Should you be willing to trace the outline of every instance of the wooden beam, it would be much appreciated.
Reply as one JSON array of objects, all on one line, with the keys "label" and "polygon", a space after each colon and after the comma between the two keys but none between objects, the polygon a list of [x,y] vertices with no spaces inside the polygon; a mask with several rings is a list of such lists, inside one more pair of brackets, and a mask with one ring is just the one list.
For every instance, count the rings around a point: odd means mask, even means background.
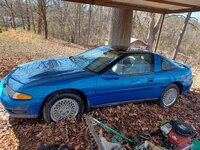
[{"label": "wooden beam", "polygon": [[106,3],[108,2],[111,2],[111,0],[94,0],[94,4],[98,4],[96,5]]},{"label": "wooden beam", "polygon": [[190,8],[186,9],[172,10],[166,10],[165,13],[167,14],[180,13],[194,12],[196,12],[200,11],[200,7],[196,8]]},{"label": "wooden beam", "polygon": [[[152,7],[144,7],[136,5],[132,5],[124,3],[114,2],[112,2],[111,0],[103,3],[97,3],[96,5],[104,6],[109,7],[111,7],[120,8],[133,10],[144,11],[155,13],[164,13],[164,10],[162,9],[156,9]],[[65,0],[63,1],[76,2],[86,4],[94,4],[94,0]],[[102,0],[98,0],[100,1]]]},{"label": "wooden beam", "polygon": [[65,1],[74,2],[78,3],[89,4],[93,4],[95,2],[92,0],[62,0]]},{"label": "wooden beam", "polygon": [[152,7],[145,6],[145,7],[137,5],[132,5],[124,3],[116,2],[108,2],[106,3],[104,4],[106,5],[102,4],[102,6],[104,6],[113,7],[127,9],[133,10],[144,11],[155,13],[164,13],[164,9],[156,9]]},{"label": "wooden beam", "polygon": [[[111,7],[113,7],[127,9],[140,11],[144,11],[148,12],[164,14],[179,13],[191,12],[195,12],[200,11],[200,5],[199,7],[195,6],[196,7],[190,7],[182,9],[171,10],[167,9],[159,8],[152,7],[139,5],[133,5],[121,2],[114,2],[111,0],[96,0],[96,5]],[[86,4],[95,4],[95,0],[63,0],[65,1],[76,2]],[[160,1],[157,3],[169,3],[165,1],[165,2],[157,0],[146,0],[149,1]],[[171,2],[169,2],[174,4],[175,3],[177,4],[177,2]],[[185,6],[185,4],[179,3],[180,4]]]},{"label": "wooden beam", "polygon": [[161,0],[145,0],[143,1],[148,1],[162,4],[166,4],[170,5],[179,6],[191,8],[192,7],[197,7],[194,5],[188,4],[171,1]]}]

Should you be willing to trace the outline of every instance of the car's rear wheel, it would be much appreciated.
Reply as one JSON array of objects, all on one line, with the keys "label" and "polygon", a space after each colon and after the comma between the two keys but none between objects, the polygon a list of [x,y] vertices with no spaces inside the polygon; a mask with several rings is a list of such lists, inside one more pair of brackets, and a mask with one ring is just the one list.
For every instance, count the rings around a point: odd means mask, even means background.
[{"label": "car's rear wheel", "polygon": [[170,84],[163,92],[160,97],[160,101],[158,102],[160,102],[160,106],[163,107],[170,107],[174,105],[178,98],[180,93],[179,90],[178,86],[177,86],[174,84]]},{"label": "car's rear wheel", "polygon": [[72,116],[80,118],[81,114],[82,115],[84,107],[84,104],[82,100],[78,95],[71,93],[63,93],[61,94],[55,94],[54,96],[47,100],[48,101],[44,104],[43,111],[43,117],[46,122],[49,123],[53,121],[56,122],[60,120],[62,120],[67,118],[70,116]]}]

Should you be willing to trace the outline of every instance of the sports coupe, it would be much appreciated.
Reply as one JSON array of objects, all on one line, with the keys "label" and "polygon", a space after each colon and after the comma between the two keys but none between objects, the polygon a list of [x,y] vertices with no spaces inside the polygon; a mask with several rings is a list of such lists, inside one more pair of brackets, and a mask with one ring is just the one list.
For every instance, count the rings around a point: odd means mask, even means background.
[{"label": "sports coupe", "polygon": [[59,58],[53,58],[33,61],[16,67],[6,76],[1,80],[0,96],[1,102],[11,117],[26,118],[34,118],[42,115],[46,122],[55,122],[70,116],[80,117],[83,112],[87,112],[91,108],[119,104],[123,103],[140,101],[157,100],[161,107],[170,107],[174,105],[177,99],[180,94],[189,90],[192,84],[192,75],[190,67],[187,65],[176,62],[158,54],[147,51],[138,50],[132,51],[117,51],[108,46],[102,46],[87,51],[75,56]]}]

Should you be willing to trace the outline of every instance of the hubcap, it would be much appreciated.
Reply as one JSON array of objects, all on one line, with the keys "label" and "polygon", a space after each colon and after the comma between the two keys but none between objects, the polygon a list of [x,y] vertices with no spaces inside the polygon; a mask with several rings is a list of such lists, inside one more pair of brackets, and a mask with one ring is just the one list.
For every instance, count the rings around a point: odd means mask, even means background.
[{"label": "hubcap", "polygon": [[78,103],[74,100],[69,98],[66,98],[59,100],[56,102],[54,104],[51,108],[50,113],[51,119],[56,122],[57,121],[64,119],[70,116],[75,116],[77,115],[79,111],[79,107]]},{"label": "hubcap", "polygon": [[169,106],[173,104],[177,98],[178,94],[178,92],[175,88],[171,88],[167,90],[163,96],[163,102],[165,106]]}]

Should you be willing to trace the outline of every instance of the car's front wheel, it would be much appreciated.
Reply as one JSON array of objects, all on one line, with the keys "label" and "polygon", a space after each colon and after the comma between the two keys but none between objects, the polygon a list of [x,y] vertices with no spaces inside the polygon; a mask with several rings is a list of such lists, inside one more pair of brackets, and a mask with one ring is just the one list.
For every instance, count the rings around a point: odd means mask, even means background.
[{"label": "car's front wheel", "polygon": [[161,95],[160,97],[160,101],[158,102],[160,102],[160,106],[163,107],[170,107],[174,105],[178,98],[180,93],[179,90],[178,86],[177,86],[174,84],[170,84],[169,86],[165,88],[165,89]]},{"label": "car's front wheel", "polygon": [[43,110],[43,117],[46,122],[49,123],[53,121],[56,122],[60,120],[62,120],[67,118],[70,116],[80,117],[81,116],[83,112],[84,106],[82,99],[77,95],[72,93],[64,93],[60,94],[56,94],[48,100],[47,101],[44,105]]}]

